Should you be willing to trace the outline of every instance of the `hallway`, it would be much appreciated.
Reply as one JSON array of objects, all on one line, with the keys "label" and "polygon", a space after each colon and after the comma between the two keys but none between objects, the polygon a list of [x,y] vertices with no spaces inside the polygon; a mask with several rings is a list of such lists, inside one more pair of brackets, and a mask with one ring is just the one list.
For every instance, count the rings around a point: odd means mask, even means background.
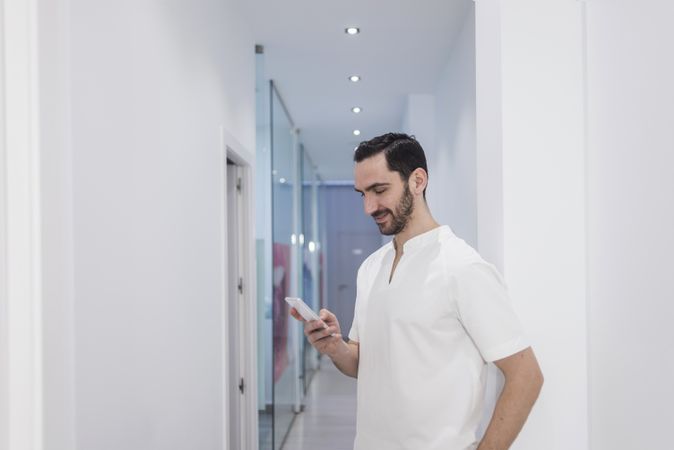
[{"label": "hallway", "polygon": [[[519,450],[633,450],[671,448],[674,395],[672,260],[674,256],[674,0],[510,0],[348,1],[337,2],[250,0],[140,1],[0,0],[0,450],[352,450],[356,425],[356,381],[341,374],[327,357],[308,390],[305,411],[295,415],[297,400],[317,360],[283,298],[300,296],[315,313],[324,308],[337,315],[343,333],[350,331],[357,297],[363,307],[370,297],[357,273],[363,261],[385,241],[355,187],[355,151],[361,143],[389,131],[413,135],[424,149],[426,171],[426,205],[438,224],[446,225],[497,270],[545,377],[545,387],[513,447]],[[453,288],[441,293],[442,307],[467,305],[466,283],[455,282],[459,267],[445,267]],[[500,391],[496,382],[485,393],[485,413],[490,413]],[[395,212],[391,189],[378,205]],[[469,322],[473,305],[450,316]],[[387,313],[379,323],[415,317]],[[375,443],[366,450],[391,450]]]},{"label": "hallway", "polygon": [[312,381],[307,394],[305,411],[297,416],[284,444],[281,450],[352,450],[355,435],[356,419],[356,380],[341,374],[328,358],[323,357],[321,367]]}]

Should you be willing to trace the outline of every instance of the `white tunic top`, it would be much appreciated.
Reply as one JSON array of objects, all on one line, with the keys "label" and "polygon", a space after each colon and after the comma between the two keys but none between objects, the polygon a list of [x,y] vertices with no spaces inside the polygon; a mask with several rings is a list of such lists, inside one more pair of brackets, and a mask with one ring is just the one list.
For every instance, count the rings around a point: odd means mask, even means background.
[{"label": "white tunic top", "polygon": [[353,325],[348,337],[360,344],[358,377],[357,428],[354,450],[465,450],[477,447],[476,432],[481,418],[486,380],[486,363],[509,356],[527,347],[521,325],[510,305],[503,280],[495,268],[481,258],[475,250],[453,234],[449,227],[442,226],[408,240],[403,246],[403,253],[389,285],[389,278],[395,254],[392,243],[385,245],[366,259],[359,269],[357,281],[357,297]]}]

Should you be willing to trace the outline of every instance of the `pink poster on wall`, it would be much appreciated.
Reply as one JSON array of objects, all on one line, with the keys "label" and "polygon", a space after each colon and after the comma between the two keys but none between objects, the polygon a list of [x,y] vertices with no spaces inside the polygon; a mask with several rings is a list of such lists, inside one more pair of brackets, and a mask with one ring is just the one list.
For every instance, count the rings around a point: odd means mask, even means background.
[{"label": "pink poster on wall", "polygon": [[289,312],[287,304],[284,299],[289,295],[290,279],[290,246],[286,244],[273,243],[273,303],[272,307],[273,315],[273,334],[274,370],[274,382],[278,381],[286,368],[288,364],[288,353],[287,349],[288,339],[288,322]]}]

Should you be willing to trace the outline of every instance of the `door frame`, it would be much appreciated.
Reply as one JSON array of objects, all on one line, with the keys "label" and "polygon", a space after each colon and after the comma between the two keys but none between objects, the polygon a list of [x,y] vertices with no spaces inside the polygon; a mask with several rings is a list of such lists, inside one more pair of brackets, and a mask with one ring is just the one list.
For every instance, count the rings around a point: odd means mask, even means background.
[{"label": "door frame", "polygon": [[4,318],[0,328],[4,332],[0,338],[0,366],[3,374],[0,398],[4,399],[0,417],[2,436],[9,437],[0,443],[0,448],[40,450],[43,445],[42,345],[41,238],[41,217],[38,101],[37,36],[37,6],[34,0],[0,0],[0,121],[0,166],[3,182],[0,191],[0,247],[2,258],[0,265],[0,315]]},{"label": "door frame", "polygon": [[241,234],[243,229],[242,224],[242,197],[240,167],[227,157],[226,164],[226,227],[225,242],[227,259],[226,278],[228,283],[225,310],[226,315],[227,349],[230,353],[227,359],[226,372],[229,377],[227,384],[227,392],[230,396],[228,401],[227,422],[229,436],[226,448],[230,450],[245,447],[245,432],[243,428],[245,421],[243,417],[244,406],[242,397],[239,393],[240,387],[236,385],[239,379],[244,379],[243,344],[241,337],[241,331],[245,328],[243,314],[245,299],[238,286],[243,274],[242,261]]},{"label": "door frame", "polygon": [[44,444],[43,417],[43,364],[41,207],[40,158],[38,36],[38,6],[36,0],[0,0],[0,119],[0,245],[0,437],[0,449],[18,449],[41,450]]},{"label": "door frame", "polygon": [[240,265],[243,269],[241,276],[243,283],[243,307],[241,313],[243,320],[241,334],[243,358],[242,373],[246,387],[242,402],[243,433],[242,437],[245,447],[241,450],[258,450],[257,372],[257,305],[256,294],[254,194],[254,155],[238,142],[225,126],[221,126],[222,210],[222,234],[223,294],[222,300],[223,318],[223,330],[222,339],[224,388],[223,389],[223,446],[227,450],[229,440],[229,422],[228,418],[229,402],[229,385],[236,380],[230,380],[227,364],[230,358],[228,347],[228,320],[227,295],[229,291],[227,242],[228,232],[227,197],[227,158],[238,166],[241,176],[241,225],[241,252],[242,260]]}]

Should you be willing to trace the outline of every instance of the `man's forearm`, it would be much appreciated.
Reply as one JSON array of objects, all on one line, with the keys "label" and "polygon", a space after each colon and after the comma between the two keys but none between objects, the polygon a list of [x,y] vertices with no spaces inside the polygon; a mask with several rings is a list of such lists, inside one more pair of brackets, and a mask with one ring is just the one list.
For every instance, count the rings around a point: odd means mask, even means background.
[{"label": "man's forearm", "polygon": [[343,345],[340,345],[336,351],[328,355],[332,360],[335,365],[341,372],[350,377],[357,378],[358,372],[358,365],[359,351],[358,344],[343,342]]},{"label": "man's forearm", "polygon": [[477,450],[508,450],[522,428],[539,394],[543,381],[541,372],[531,372],[507,379],[497,403],[491,420],[483,438]]}]

